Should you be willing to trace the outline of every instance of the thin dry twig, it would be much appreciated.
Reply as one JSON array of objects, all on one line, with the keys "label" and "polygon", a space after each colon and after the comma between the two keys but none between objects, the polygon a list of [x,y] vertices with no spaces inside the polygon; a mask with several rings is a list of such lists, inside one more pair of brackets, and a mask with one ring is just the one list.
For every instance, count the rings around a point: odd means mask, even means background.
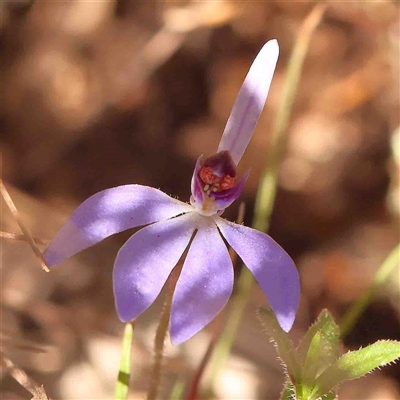
[{"label": "thin dry twig", "polygon": [[[12,240],[23,241],[27,241],[25,235],[10,232],[0,231],[0,238],[3,238]],[[34,240],[36,244],[47,246],[50,242],[50,240],[49,239],[45,239],[33,237],[33,241]]]},{"label": "thin dry twig", "polygon": [[0,191],[8,207],[19,226],[31,248],[34,253],[38,259],[44,271],[49,272],[50,271],[43,258],[43,255],[32,236],[20,217],[19,213],[9,193],[4,185],[2,180],[0,178]]},{"label": "thin dry twig", "polygon": [[4,349],[4,350],[11,347],[19,350],[37,353],[44,353],[48,351],[39,344],[24,339],[20,339],[15,337],[15,332],[8,332],[3,327],[0,331],[0,351]]},{"label": "thin dry twig", "polygon": [[5,356],[3,352],[0,352],[0,360],[2,365],[18,383],[22,386],[33,395],[32,400],[50,400],[45,391],[43,385],[39,385],[22,370],[18,367],[6,356]]}]

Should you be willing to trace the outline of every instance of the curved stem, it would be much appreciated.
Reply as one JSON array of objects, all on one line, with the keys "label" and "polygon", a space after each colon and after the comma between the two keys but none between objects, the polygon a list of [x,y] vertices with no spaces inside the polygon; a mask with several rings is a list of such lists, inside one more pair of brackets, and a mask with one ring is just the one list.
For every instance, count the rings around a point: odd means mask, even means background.
[{"label": "curved stem", "polygon": [[342,338],[344,338],[352,329],[361,315],[364,311],[378,288],[384,284],[390,276],[394,270],[399,265],[400,255],[400,244],[398,244],[391,252],[381,265],[375,274],[372,284],[366,293],[361,298],[356,301],[344,316],[339,324]]}]

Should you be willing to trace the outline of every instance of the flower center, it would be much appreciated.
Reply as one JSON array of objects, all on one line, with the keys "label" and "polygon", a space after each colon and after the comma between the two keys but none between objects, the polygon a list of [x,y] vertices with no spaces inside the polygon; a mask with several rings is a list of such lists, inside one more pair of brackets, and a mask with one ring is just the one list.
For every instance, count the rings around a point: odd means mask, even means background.
[{"label": "flower center", "polygon": [[202,167],[199,172],[199,176],[203,184],[203,189],[209,196],[212,192],[217,193],[230,189],[235,185],[236,167],[228,151],[222,151],[208,158]]},{"label": "flower center", "polygon": [[228,174],[226,174],[221,177],[217,176],[213,171],[212,167],[203,166],[199,172],[199,176],[204,184],[203,189],[208,195],[212,192],[220,192],[229,189],[233,187],[235,183],[235,177],[233,177]]}]

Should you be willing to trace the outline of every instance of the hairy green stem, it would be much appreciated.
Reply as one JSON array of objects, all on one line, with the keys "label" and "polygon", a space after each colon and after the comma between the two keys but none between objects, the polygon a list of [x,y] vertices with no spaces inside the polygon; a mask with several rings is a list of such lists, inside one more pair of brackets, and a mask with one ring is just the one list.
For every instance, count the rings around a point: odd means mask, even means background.
[{"label": "hairy green stem", "polygon": [[162,311],[160,321],[156,333],[154,345],[154,359],[147,398],[147,400],[156,400],[158,395],[161,378],[161,374],[165,340],[168,332],[170,313],[173,294],[175,287],[176,281],[175,277],[177,272],[179,275],[180,269],[179,271],[175,270],[171,276],[167,288],[164,305]]},{"label": "hairy green stem", "polygon": [[132,343],[134,327],[134,321],[126,323],[123,338],[120,364],[118,376],[115,388],[115,400],[126,400],[128,395],[129,387],[130,374],[132,353]]},{"label": "hairy green stem", "polygon": [[356,323],[358,319],[367,307],[377,290],[385,283],[399,264],[400,256],[400,244],[398,244],[391,252],[376,272],[372,284],[365,294],[353,304],[349,310],[344,316],[339,324],[342,338],[348,335]]},{"label": "hairy green stem", "polygon": [[[256,200],[253,223],[253,227],[263,232],[267,231],[276,193],[278,169],[283,156],[286,144],[287,129],[304,61],[312,35],[322,18],[326,8],[325,4],[317,4],[307,17],[302,26],[290,59],[282,95],[282,99],[272,133],[272,152],[268,156],[265,168],[261,178]],[[238,282],[236,295],[232,299],[232,305],[226,326],[216,346],[211,362],[211,380],[208,384],[207,391],[211,392],[218,378],[219,372],[223,369],[228,357],[252,288],[254,279],[248,269],[243,268]]]}]

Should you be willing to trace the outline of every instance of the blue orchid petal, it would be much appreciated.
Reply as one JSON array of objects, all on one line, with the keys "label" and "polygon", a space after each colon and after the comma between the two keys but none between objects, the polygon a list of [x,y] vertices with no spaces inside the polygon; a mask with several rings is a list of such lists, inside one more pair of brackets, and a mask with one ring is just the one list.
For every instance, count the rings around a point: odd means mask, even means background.
[{"label": "blue orchid petal", "polygon": [[269,40],[263,47],[258,54],[251,67],[244,81],[229,118],[221,139],[217,152],[228,150],[237,166],[250,140],[266,100],[278,58],[279,50],[278,42],[275,40]]},{"label": "blue orchid petal", "polygon": [[300,290],[299,275],[294,263],[290,256],[270,237],[262,232],[215,217],[214,219],[223,236],[243,261],[253,274],[267,298],[269,303],[277,318],[283,330],[287,332],[292,328],[299,301]]},{"label": "blue orchid petal", "polygon": [[208,324],[220,311],[224,307],[230,296],[233,285],[233,266],[226,246],[213,220],[209,218],[203,217],[202,222],[191,245],[175,290],[172,305],[170,327],[171,339],[174,344],[179,344],[189,339]]},{"label": "blue orchid petal", "polygon": [[48,266],[53,266],[112,235],[122,231],[173,217],[194,210],[191,206],[170,197],[161,191],[150,187],[138,185],[126,185],[105,190],[97,193],[86,200],[78,207],[57,234],[44,253],[44,259]]},{"label": "blue orchid petal", "polygon": [[197,213],[191,213],[147,226],[136,233],[125,243],[118,253],[115,263],[113,274],[114,293],[117,311],[121,320],[125,322],[135,318],[152,304],[159,294],[168,277],[185,250],[196,228]]}]

